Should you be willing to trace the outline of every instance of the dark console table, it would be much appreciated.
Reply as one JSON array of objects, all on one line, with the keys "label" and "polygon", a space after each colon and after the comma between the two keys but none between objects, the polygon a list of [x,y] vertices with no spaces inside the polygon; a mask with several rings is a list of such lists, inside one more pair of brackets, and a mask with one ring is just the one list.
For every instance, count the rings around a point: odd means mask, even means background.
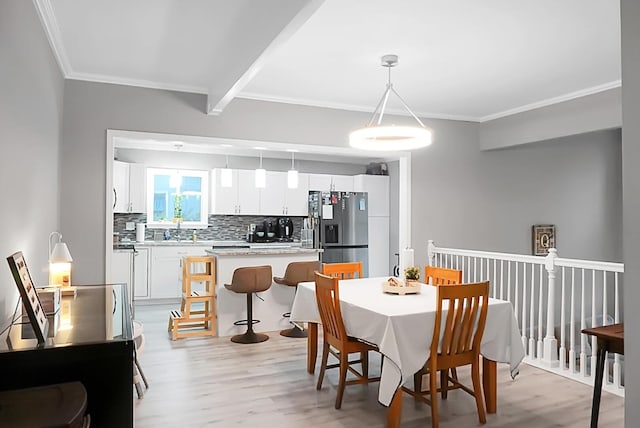
[{"label": "dark console table", "polygon": [[[91,428],[133,427],[133,371],[134,343],[132,336],[132,323],[126,285],[122,284],[78,286],[76,296],[63,296],[60,310],[49,318],[49,336],[43,346],[39,347],[29,324],[15,324],[0,336],[0,390],[8,390],[74,381],[80,381],[86,387],[88,399],[87,411],[91,416]],[[39,404],[34,403],[34,412]]]},{"label": "dark console table", "polygon": [[597,428],[602,387],[603,381],[606,356],[607,352],[624,355],[624,324],[612,324],[598,327],[583,329],[582,333],[596,337],[598,346],[597,357],[597,362],[595,370],[594,389],[592,404],[591,421],[590,428]]}]

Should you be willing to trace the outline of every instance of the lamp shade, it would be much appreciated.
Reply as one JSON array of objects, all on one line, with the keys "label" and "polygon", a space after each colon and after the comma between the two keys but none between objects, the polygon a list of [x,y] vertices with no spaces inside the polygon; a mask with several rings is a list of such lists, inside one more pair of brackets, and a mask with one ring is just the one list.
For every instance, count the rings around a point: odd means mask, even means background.
[{"label": "lamp shade", "polygon": [[229,188],[232,187],[232,170],[229,168],[225,168],[221,170],[220,181],[221,187],[225,188]]},{"label": "lamp shade", "polygon": [[73,261],[70,253],[66,243],[62,242],[55,243],[55,245],[51,253],[50,258],[50,263],[69,263]]},{"label": "lamp shade", "polygon": [[287,176],[287,180],[288,188],[293,189],[294,189],[298,188],[298,184],[299,180],[298,171],[294,169],[290,169],[292,170],[289,170]]},{"label": "lamp shade", "polygon": [[425,147],[431,145],[432,141],[432,134],[430,130],[422,127],[406,126],[370,126],[356,130],[350,133],[349,142],[352,147],[365,150],[378,151],[410,150]]},{"label": "lamp shade", "polygon": [[265,188],[266,186],[266,170],[262,168],[259,168],[255,170],[255,186],[258,188]]}]

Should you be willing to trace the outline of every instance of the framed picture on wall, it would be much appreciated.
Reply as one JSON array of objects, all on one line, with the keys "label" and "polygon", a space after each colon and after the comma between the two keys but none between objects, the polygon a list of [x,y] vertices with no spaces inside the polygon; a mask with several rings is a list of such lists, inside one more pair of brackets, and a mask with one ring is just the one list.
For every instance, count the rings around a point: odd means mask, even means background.
[{"label": "framed picture on wall", "polygon": [[555,225],[532,225],[532,253],[536,256],[547,256],[550,248],[556,248],[556,236]]},{"label": "framed picture on wall", "polygon": [[17,286],[25,309],[39,345],[44,344],[48,329],[48,321],[35,288],[25,261],[22,252],[17,252],[7,258],[9,266]]}]

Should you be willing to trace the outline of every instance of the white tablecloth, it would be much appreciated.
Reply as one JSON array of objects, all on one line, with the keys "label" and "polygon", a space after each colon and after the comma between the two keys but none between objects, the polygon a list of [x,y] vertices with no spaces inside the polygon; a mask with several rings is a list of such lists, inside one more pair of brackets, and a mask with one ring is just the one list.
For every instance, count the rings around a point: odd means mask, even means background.
[{"label": "white tablecloth", "polygon": [[[378,400],[385,406],[389,405],[397,388],[412,379],[415,372],[423,366],[428,356],[435,322],[436,290],[432,285],[422,285],[421,293],[412,295],[395,295],[382,292],[382,284],[387,278],[369,278],[340,281],[340,294],[342,314],[347,334],[377,345],[380,351],[386,358],[381,376]],[[490,298],[486,325],[481,346],[481,354],[491,360],[510,364],[512,376],[517,373],[517,369],[525,354],[511,302]],[[311,282],[299,284],[291,312],[291,321],[321,323],[315,296],[315,284]]]}]

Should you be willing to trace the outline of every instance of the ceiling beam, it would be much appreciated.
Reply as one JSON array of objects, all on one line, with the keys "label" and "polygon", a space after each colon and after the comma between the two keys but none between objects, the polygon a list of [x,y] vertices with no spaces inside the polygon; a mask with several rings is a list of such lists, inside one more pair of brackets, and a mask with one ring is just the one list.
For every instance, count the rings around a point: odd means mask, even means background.
[{"label": "ceiling beam", "polygon": [[207,114],[212,115],[219,115],[230,102],[239,94],[261,69],[273,56],[280,46],[284,45],[307,21],[318,9],[326,0],[306,0],[294,3],[297,11],[292,8],[293,14],[292,18],[287,22],[283,22],[281,30],[275,34],[271,40],[260,40],[264,45],[264,49],[256,55],[247,68],[234,76],[226,82],[220,80],[219,76],[215,76],[215,80],[209,86],[207,105]]}]

